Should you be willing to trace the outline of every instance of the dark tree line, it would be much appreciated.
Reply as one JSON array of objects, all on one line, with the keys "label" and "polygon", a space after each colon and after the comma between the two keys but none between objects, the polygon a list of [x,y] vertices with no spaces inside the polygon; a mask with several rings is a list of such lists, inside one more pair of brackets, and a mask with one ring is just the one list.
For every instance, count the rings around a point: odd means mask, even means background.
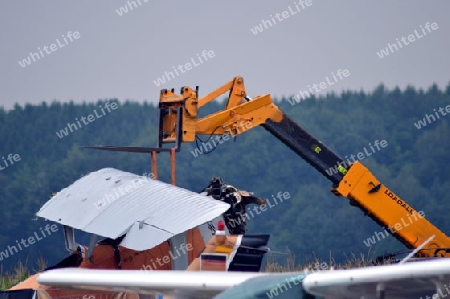
[{"label": "dark tree line", "polygon": [[[36,218],[35,214],[51,195],[72,183],[86,173],[106,167],[112,167],[139,174],[149,173],[150,169],[150,157],[145,154],[116,153],[81,149],[81,145],[117,145],[154,146],[156,142],[158,117],[158,107],[152,104],[121,103],[113,99],[81,104],[52,102],[35,105],[15,106],[10,112],[0,108],[0,159],[2,168],[9,154],[20,154],[20,160],[0,171],[0,218],[2,222],[0,237],[0,253],[23,238],[28,238],[47,223]],[[346,91],[340,94],[330,93],[323,97],[311,97],[293,106],[284,98],[276,102],[285,113],[341,156],[356,154],[376,140],[387,140],[388,146],[361,161],[387,186],[417,210],[423,210],[427,218],[444,232],[450,233],[450,223],[447,216],[450,211],[450,178],[447,171],[450,160],[450,116],[442,116],[419,129],[415,124],[438,109],[450,105],[450,85],[443,91],[434,85],[425,91],[409,87],[402,91],[398,88],[390,90],[381,85],[371,92]],[[313,254],[327,258],[331,254],[338,260],[350,255],[369,252],[363,241],[382,229],[357,209],[349,205],[347,199],[335,197],[329,190],[331,186],[326,179],[262,128],[257,128],[223,143],[212,153],[193,157],[195,144],[183,144],[181,152],[177,156],[177,182],[179,186],[195,191],[201,191],[213,176],[220,176],[228,183],[268,198],[280,192],[289,192],[291,198],[248,220],[250,233],[272,233],[270,244],[274,250],[283,251],[288,247],[299,259]],[[66,255],[61,230],[0,262],[6,270],[20,260],[33,264],[35,259],[42,254],[51,264]],[[117,102],[117,109],[61,138],[56,133],[82,117],[86,117],[107,102]],[[370,248],[370,256],[406,248],[389,236]],[[161,153],[159,157],[160,179],[169,183],[169,158]],[[222,103],[212,103],[203,108],[203,115],[222,108]]]}]

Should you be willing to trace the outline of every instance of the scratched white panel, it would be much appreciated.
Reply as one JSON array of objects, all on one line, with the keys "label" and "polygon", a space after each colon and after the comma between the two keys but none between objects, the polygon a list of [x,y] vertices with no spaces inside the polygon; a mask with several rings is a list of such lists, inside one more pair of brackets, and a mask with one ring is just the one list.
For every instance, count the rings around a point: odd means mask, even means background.
[{"label": "scratched white panel", "polygon": [[156,180],[111,168],[104,168],[81,178],[68,187],[63,189],[55,196],[42,206],[37,216],[41,217],[88,232],[115,239],[125,233],[130,232],[121,244],[134,250],[144,250],[157,245],[175,235],[213,219],[220,215],[228,209],[229,205],[197,193]]}]

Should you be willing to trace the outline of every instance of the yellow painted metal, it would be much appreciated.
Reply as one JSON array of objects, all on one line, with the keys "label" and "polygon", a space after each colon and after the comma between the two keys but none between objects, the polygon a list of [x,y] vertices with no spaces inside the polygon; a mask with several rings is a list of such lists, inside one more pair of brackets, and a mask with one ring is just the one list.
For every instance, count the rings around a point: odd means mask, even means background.
[{"label": "yellow painted metal", "polygon": [[270,95],[262,95],[250,101],[242,103],[232,108],[223,110],[200,119],[196,123],[196,130],[197,134],[210,134],[221,135],[226,133],[230,133],[234,135],[240,134],[249,130],[256,126],[263,124],[269,119],[276,121],[281,121],[282,115],[281,111],[273,104]]},{"label": "yellow painted metal", "polygon": [[[169,108],[168,112],[163,118],[163,142],[174,142],[176,137],[176,119],[177,121],[176,109],[182,107],[183,111],[182,128],[182,142],[194,142],[196,134],[211,135],[238,135],[247,131],[256,126],[263,124],[269,119],[276,121],[282,121],[282,113],[272,101],[270,95],[262,95],[255,98],[250,101],[245,101],[246,94],[243,78],[238,76],[231,81],[198,100],[196,91],[187,86],[181,88],[181,94],[178,95],[166,89],[161,91],[160,96],[160,107]],[[200,119],[197,119],[199,108],[223,94],[229,90],[229,96],[226,105],[224,109]]]},{"label": "yellow painted metal", "polygon": [[[388,237],[391,233],[397,236],[408,248],[416,248],[427,240],[430,236],[435,235],[434,239],[418,253],[422,256],[450,256],[444,248],[450,248],[450,239],[440,230],[428,221],[423,211],[417,211],[384,185],[379,182],[376,178],[364,165],[359,162],[355,162],[348,171],[339,184],[333,191],[335,194],[347,197],[350,201],[359,206],[382,225],[384,229],[374,233],[375,240],[380,240]],[[368,192],[372,190],[378,190],[373,192]]]}]

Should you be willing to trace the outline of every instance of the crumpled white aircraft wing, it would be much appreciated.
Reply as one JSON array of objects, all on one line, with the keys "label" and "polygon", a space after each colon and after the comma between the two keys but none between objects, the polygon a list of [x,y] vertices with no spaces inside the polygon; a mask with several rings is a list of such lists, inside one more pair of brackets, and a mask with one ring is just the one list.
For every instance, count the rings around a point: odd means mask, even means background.
[{"label": "crumpled white aircraft wing", "polygon": [[308,275],[303,281],[303,286],[305,290],[311,294],[325,298],[368,299],[388,299],[395,298],[401,299],[405,298],[426,299],[441,299],[450,295],[450,259],[438,258],[440,259],[417,262],[413,262],[383,266],[378,266],[346,270],[321,271]]},{"label": "crumpled white aircraft wing", "polygon": [[43,205],[36,215],[76,229],[114,239],[126,234],[121,243],[122,246],[139,251],[149,249],[178,234],[216,218],[229,209],[230,205],[206,196],[175,186],[143,176],[111,168],[105,168],[80,178],[68,187],[64,188]]}]

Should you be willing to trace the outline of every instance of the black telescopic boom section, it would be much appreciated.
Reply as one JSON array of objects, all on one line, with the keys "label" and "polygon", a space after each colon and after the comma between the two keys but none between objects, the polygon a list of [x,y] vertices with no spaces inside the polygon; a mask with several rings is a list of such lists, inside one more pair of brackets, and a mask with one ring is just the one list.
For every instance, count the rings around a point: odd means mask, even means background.
[{"label": "black telescopic boom section", "polygon": [[328,148],[320,141],[314,137],[283,113],[283,118],[281,122],[275,122],[271,120],[267,120],[262,126],[296,153],[299,155],[334,184],[338,184],[349,166],[336,154]]}]

